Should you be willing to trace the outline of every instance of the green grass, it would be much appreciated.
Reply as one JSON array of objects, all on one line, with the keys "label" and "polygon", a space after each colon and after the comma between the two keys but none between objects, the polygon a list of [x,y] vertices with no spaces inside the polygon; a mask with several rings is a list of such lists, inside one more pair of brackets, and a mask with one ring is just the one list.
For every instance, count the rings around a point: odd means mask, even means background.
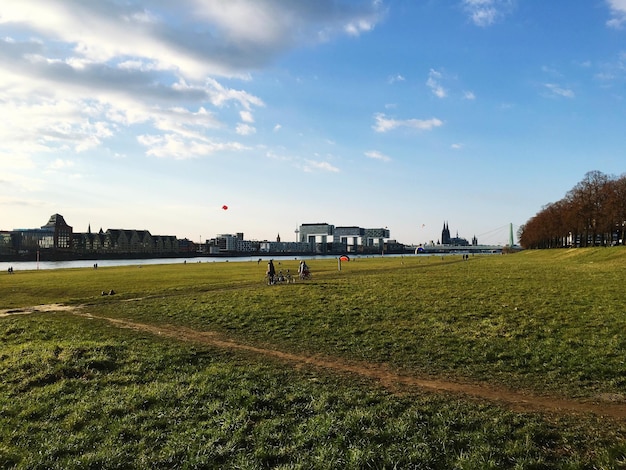
[{"label": "green grass", "polygon": [[[495,404],[409,389],[396,395],[364,379],[303,366],[294,368],[271,358],[172,340],[65,313],[0,316],[0,468],[395,468],[623,468],[626,464],[625,423],[592,416],[514,412]],[[626,252],[622,248],[533,252],[502,256],[403,258],[369,258],[343,263],[339,273],[336,260],[311,260],[314,280],[275,286],[263,285],[264,263],[219,263],[25,272],[0,277],[0,308],[10,309],[56,302],[85,304],[87,313],[154,324],[169,324],[222,333],[240,342],[309,355],[313,354],[384,364],[408,374],[477,381],[561,396],[592,398],[608,393],[626,400],[626,309],[623,283],[626,278]],[[296,272],[298,261],[282,261],[282,268]],[[101,291],[115,289],[116,296],[100,296]]]}]

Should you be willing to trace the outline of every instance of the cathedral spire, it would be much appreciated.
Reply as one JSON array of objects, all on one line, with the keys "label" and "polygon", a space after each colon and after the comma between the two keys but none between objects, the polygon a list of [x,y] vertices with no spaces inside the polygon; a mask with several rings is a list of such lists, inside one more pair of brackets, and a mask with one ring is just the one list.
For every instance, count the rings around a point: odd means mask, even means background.
[{"label": "cathedral spire", "polygon": [[445,245],[447,245],[451,243],[451,239],[448,222],[444,220],[444,226],[442,232],[441,239],[441,243]]}]

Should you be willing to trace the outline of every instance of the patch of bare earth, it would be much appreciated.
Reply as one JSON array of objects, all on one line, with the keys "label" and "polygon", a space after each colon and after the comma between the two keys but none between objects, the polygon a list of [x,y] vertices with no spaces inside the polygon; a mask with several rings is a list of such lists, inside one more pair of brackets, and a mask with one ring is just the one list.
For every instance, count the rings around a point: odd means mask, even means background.
[{"label": "patch of bare earth", "polygon": [[620,420],[626,419],[626,396],[619,394],[601,394],[593,401],[587,401],[539,395],[524,391],[519,391],[478,383],[458,382],[400,374],[381,364],[353,361],[337,358],[301,355],[239,343],[214,332],[206,332],[178,326],[145,324],[122,319],[94,316],[88,313],[81,313],[80,308],[55,304],[19,309],[0,311],[0,316],[40,312],[67,311],[90,318],[104,320],[122,328],[129,328],[182,341],[195,343],[225,349],[242,351],[252,353],[258,357],[271,357],[292,364],[297,367],[305,365],[336,372],[356,375],[373,380],[392,390],[397,390],[404,387],[413,387],[438,392],[462,395],[470,398],[487,400],[504,405],[511,409],[518,411],[592,414]]},{"label": "patch of bare earth", "polygon": [[40,312],[49,312],[68,311],[72,311],[76,310],[76,306],[70,306],[59,304],[48,304],[37,306],[0,310],[0,317],[5,317],[13,315],[30,314]]}]

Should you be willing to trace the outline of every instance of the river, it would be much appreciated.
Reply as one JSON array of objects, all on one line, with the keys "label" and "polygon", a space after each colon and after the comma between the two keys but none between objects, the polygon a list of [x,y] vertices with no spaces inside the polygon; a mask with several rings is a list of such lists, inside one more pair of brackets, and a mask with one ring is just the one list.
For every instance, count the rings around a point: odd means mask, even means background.
[{"label": "river", "polygon": [[[199,263],[226,262],[247,262],[251,261],[275,259],[294,259],[294,256],[284,257],[243,256],[239,257],[198,257],[131,259],[113,259],[91,260],[51,261],[32,261],[0,262],[0,272],[7,272],[11,266],[14,272],[29,270],[46,270],[80,268],[93,268],[96,263],[98,267],[127,266],[136,266],[166,264]],[[297,257],[297,259],[311,259],[316,257],[310,256]]]},{"label": "river", "polygon": [[[319,259],[338,258],[334,255],[330,256],[320,256],[310,255],[298,256],[294,255],[284,256],[279,256],[258,255],[254,256],[222,257],[155,258],[149,259],[117,259],[87,260],[55,261],[30,261],[0,262],[0,273],[5,272],[12,267],[14,272],[30,270],[46,270],[80,268],[93,268],[96,263],[98,267],[125,266],[136,266],[161,264],[194,263],[233,262],[248,262],[262,260],[265,262],[270,259],[278,260],[309,259]],[[370,257],[378,255],[361,255],[358,257]],[[400,256],[400,255],[390,254],[384,256]],[[417,256],[411,254],[401,255],[403,256]]]}]

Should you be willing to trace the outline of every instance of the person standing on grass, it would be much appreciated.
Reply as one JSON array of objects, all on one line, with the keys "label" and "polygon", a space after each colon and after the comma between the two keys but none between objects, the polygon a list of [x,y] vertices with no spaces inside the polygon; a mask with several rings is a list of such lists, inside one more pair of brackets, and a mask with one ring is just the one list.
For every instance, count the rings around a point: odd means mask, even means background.
[{"label": "person standing on grass", "polygon": [[270,259],[268,263],[267,271],[266,273],[268,277],[268,282],[271,284],[275,283],[274,282],[275,272],[275,268],[273,262],[274,261]]},{"label": "person standing on grass", "polygon": [[307,277],[309,273],[309,269],[308,266],[304,260],[301,260],[298,271],[299,275],[300,278],[303,279]]}]

